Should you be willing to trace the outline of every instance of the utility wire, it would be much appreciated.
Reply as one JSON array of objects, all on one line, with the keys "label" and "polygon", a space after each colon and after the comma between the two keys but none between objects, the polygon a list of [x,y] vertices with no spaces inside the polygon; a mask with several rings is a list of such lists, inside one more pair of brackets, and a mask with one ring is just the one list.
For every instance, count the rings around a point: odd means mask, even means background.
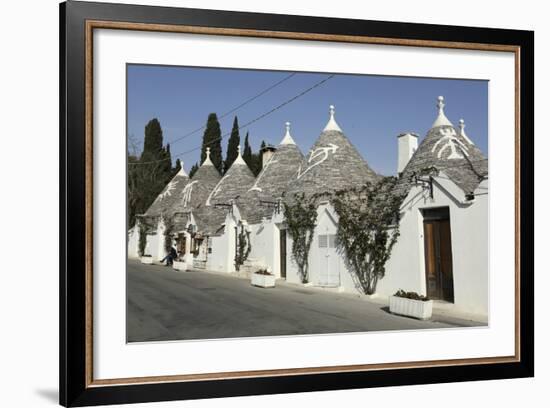
[{"label": "utility wire", "polygon": [[[222,119],[253,101],[265,94],[279,85],[293,77],[297,73],[291,73],[291,74],[280,80],[262,91],[254,96],[246,100],[237,106],[226,112],[219,117],[219,119]],[[170,142],[171,146],[172,145],[182,140],[203,130],[207,127],[204,125]]]},{"label": "utility wire", "polygon": [[[239,126],[239,130],[243,129],[273,113],[278,110],[325,83],[331,79],[336,75],[334,74],[328,76],[322,80],[318,82],[289,99],[261,115],[243,125]],[[143,165],[161,162],[166,161],[171,159],[167,158],[163,159],[145,162],[136,162],[128,163],[128,165]],[[205,145],[205,146],[209,146],[220,141],[231,134],[231,131],[222,135],[218,138]],[[202,148],[202,145],[195,148],[185,151],[174,156],[174,158],[188,154]]]}]

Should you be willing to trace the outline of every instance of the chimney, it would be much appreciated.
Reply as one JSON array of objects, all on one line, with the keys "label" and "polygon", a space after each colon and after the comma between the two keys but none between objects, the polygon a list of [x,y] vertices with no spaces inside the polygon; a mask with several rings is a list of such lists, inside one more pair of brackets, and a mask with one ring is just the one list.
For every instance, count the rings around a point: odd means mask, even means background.
[{"label": "chimney", "polygon": [[417,149],[418,145],[418,136],[416,133],[409,132],[398,135],[398,162],[397,171],[398,175],[402,173],[411,157]]},{"label": "chimney", "polygon": [[276,150],[277,150],[274,146],[270,145],[266,145],[265,147],[261,149],[262,159],[262,167],[266,167],[265,166],[271,158]]}]

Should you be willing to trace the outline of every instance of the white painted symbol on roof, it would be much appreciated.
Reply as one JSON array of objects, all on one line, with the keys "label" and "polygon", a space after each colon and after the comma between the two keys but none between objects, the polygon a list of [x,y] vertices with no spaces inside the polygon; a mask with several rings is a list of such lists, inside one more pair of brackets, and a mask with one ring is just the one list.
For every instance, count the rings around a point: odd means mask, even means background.
[{"label": "white painted symbol on roof", "polygon": [[172,192],[175,188],[178,182],[177,180],[175,181],[170,181],[166,188],[165,189],[158,197],[159,200],[162,200],[168,196],[172,196]]},{"label": "white painted symbol on roof", "polygon": [[[310,155],[308,161],[308,166],[302,173],[301,168],[301,164],[298,172],[297,180],[299,179],[314,167],[324,162],[329,157],[329,153],[334,154],[339,147],[333,143],[329,143],[329,145],[325,147],[320,147],[310,152]],[[314,161],[319,158],[321,158],[320,160]]]},{"label": "white painted symbol on roof", "polygon": [[450,150],[450,154],[445,159],[459,159],[464,158],[469,155],[467,151],[468,150],[467,146],[456,137],[456,131],[452,128],[442,128],[438,130],[442,137],[435,143],[432,149],[432,153],[436,151],[439,146],[442,146],[437,153],[437,157],[441,159],[443,154],[446,150]]},{"label": "white painted symbol on roof", "polygon": [[262,189],[258,186],[258,184],[270,165],[279,162],[276,160],[274,160],[275,156],[274,155],[269,158],[269,159],[258,176],[254,184],[248,191],[260,191],[261,193]]},{"label": "white painted symbol on roof", "polygon": [[182,201],[183,207],[187,207],[191,198],[193,187],[193,185],[197,183],[196,179],[194,182],[188,183],[185,187],[182,192]]},{"label": "white painted symbol on roof", "polygon": [[222,178],[218,183],[216,186],[209,195],[207,199],[205,204],[206,206],[210,206],[211,204],[211,199],[217,195],[221,190],[221,186],[223,182],[227,177],[229,175],[226,175],[222,177]]}]

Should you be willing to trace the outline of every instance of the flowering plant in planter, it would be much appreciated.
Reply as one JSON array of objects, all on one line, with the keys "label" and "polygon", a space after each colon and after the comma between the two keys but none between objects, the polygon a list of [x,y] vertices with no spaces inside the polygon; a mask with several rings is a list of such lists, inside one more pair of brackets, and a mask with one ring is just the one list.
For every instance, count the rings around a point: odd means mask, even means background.
[{"label": "flowering plant in planter", "polygon": [[266,288],[271,287],[275,287],[275,277],[268,268],[264,269],[261,269],[251,274],[251,284],[254,286]]},{"label": "flowering plant in planter", "polygon": [[151,255],[145,254],[140,257],[141,264],[153,264],[153,259]]},{"label": "flowering plant in planter", "polygon": [[423,320],[431,319],[433,301],[427,297],[414,292],[407,292],[400,289],[394,295],[390,297],[390,312],[395,314],[417,318]]},{"label": "flowering plant in planter", "polygon": [[407,292],[401,289],[400,289],[393,295],[395,296],[414,300],[427,301],[431,300],[426,296],[422,295],[421,295],[416,292]]}]

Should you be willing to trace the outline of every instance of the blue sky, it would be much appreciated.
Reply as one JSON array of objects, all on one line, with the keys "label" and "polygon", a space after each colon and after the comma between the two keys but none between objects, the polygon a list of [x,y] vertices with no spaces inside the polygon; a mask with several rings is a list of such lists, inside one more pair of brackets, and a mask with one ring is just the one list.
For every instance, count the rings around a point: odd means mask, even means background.
[{"label": "blue sky", "polygon": [[[257,149],[263,140],[277,146],[284,134],[284,122],[291,122],[291,133],[304,154],[308,152],[328,121],[328,105],[335,104],[337,121],[344,132],[375,171],[387,175],[395,174],[397,162],[397,135],[408,130],[418,133],[421,141],[436,118],[436,97],[443,94],[446,103],[445,112],[450,121],[456,125],[461,117],[465,120],[467,134],[486,155],[488,142],[488,82],[484,81],[339,74],[315,89],[241,131],[241,145],[248,129],[253,149]],[[175,143],[171,143],[183,135],[204,125],[210,112],[216,112],[220,116],[289,75],[289,72],[141,65],[127,65],[128,95],[128,135],[138,142],[141,151],[145,124],[154,117],[158,118],[162,126],[165,144],[170,142],[173,160],[180,158],[187,170],[199,159],[200,151],[181,154],[201,145],[202,131]],[[325,78],[328,74],[312,73],[298,73],[267,93],[220,121],[223,134],[231,131],[234,115],[238,115],[239,123],[243,124],[261,115]],[[227,137],[221,142],[225,153]]]}]

